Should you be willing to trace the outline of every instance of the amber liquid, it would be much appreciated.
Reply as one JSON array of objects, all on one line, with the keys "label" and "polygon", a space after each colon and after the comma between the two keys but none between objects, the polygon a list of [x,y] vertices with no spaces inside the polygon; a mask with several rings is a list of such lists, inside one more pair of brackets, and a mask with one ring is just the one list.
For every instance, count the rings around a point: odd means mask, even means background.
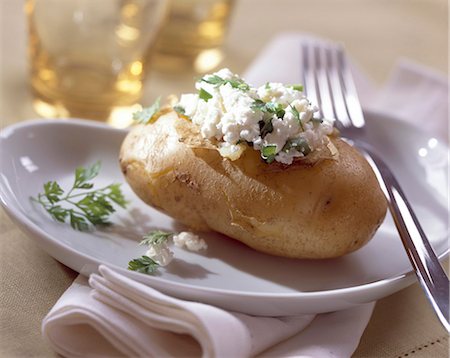
[{"label": "amber liquid", "polygon": [[68,116],[106,120],[115,112],[131,110],[141,98],[143,83],[148,65],[147,60],[164,12],[162,5],[165,1],[153,0],[132,0],[128,1],[110,0],[93,1],[89,0],[74,1],[68,0],[30,0],[26,3],[29,22],[29,44],[31,68],[31,83],[34,94],[34,108],[40,114],[47,117],[64,117]]},{"label": "amber liquid", "polygon": [[222,58],[221,48],[227,30],[228,22],[234,1],[230,0],[174,0],[170,8],[169,13],[168,20],[162,30],[157,42],[154,58],[155,64],[159,69],[170,70],[183,69],[188,66],[193,66],[197,72],[206,72],[218,65]]}]

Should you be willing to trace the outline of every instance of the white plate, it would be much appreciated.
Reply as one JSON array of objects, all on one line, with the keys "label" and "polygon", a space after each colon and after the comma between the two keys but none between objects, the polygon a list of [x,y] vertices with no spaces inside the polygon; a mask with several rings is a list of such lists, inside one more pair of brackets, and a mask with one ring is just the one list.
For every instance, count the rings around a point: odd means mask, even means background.
[{"label": "white plate", "polygon": [[[124,181],[118,165],[118,151],[126,131],[114,129],[99,123],[81,120],[31,120],[4,129],[1,134],[1,166],[0,193],[2,204],[15,222],[28,234],[37,240],[44,250],[64,264],[86,275],[96,271],[98,264],[107,264],[138,280],[169,294],[183,298],[201,301],[232,310],[261,315],[284,315],[333,311],[372,301],[390,294],[414,282],[415,277],[389,214],[372,242],[356,252],[338,259],[324,260],[300,260],[279,258],[256,252],[240,243],[218,234],[205,234],[208,242],[208,250],[202,254],[175,249],[175,260],[166,268],[162,268],[155,277],[126,270],[128,261],[143,254],[146,250],[138,245],[142,234],[151,229],[179,230],[180,226],[169,217],[146,206],[132,192]],[[371,113],[367,114],[371,139],[395,172],[411,202],[437,254],[442,258],[448,253],[448,207],[448,148],[415,128],[402,122]],[[128,210],[119,210],[112,219],[115,225],[109,228],[87,233],[75,232],[68,225],[55,222],[40,208],[29,199],[42,191],[43,184],[50,180],[57,180],[66,188],[71,186],[75,167],[92,165],[97,160],[102,160],[102,168],[96,183],[100,185],[121,181],[124,193],[131,202]]]}]

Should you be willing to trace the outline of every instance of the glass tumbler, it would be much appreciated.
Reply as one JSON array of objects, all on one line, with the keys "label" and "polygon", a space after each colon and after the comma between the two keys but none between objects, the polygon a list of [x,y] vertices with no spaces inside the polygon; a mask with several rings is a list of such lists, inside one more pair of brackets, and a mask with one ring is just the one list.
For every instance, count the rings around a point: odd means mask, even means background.
[{"label": "glass tumbler", "polygon": [[168,9],[168,0],[27,0],[25,8],[28,19],[29,37],[29,52],[31,72],[31,85],[34,96],[33,106],[37,113],[45,117],[77,117],[104,120],[118,127],[125,127],[125,116],[134,109],[141,96],[145,77],[149,69],[149,60],[152,49]]},{"label": "glass tumbler", "polygon": [[154,62],[155,68],[166,71],[177,71],[191,69],[199,73],[204,73],[218,66],[223,59],[222,46],[227,30],[231,12],[234,6],[234,0],[173,0],[171,3],[168,18],[159,36],[154,54]]}]

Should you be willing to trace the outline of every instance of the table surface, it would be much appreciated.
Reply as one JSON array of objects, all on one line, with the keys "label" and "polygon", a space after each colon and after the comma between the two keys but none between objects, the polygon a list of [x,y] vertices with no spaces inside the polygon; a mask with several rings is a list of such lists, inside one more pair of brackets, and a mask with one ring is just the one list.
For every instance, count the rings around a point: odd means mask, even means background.
[{"label": "table surface", "polygon": [[[402,57],[409,58],[447,74],[448,48],[448,3],[444,0],[380,0],[376,1],[360,0],[319,0],[307,2],[303,0],[241,0],[236,3],[225,47],[226,58],[222,64],[241,74],[257,55],[274,36],[282,32],[309,32],[344,43],[349,53],[378,85],[382,85],[397,60]],[[38,247],[32,238],[22,233],[6,215],[4,211],[0,209],[0,320],[0,357],[42,356],[56,356],[40,336],[41,320],[76,276],[75,272],[59,263]],[[438,322],[418,285],[414,285],[377,302],[376,309],[353,357],[448,357],[448,337]],[[15,0],[1,0],[0,5],[1,46],[0,71],[1,92],[0,101],[0,119],[2,127],[29,118],[37,117],[31,106],[31,96],[28,85],[28,73],[26,51],[26,28],[22,12],[23,2]],[[167,74],[153,70],[147,82],[143,99],[144,104],[151,103],[157,96],[191,91],[194,74],[189,72]]]}]

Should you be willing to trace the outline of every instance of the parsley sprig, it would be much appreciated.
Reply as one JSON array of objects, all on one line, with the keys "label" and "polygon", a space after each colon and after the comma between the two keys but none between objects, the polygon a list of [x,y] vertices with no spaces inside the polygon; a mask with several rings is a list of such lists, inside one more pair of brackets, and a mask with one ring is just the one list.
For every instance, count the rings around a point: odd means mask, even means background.
[{"label": "parsley sprig", "polygon": [[133,113],[133,120],[137,121],[138,123],[145,124],[149,123],[154,116],[160,111],[160,103],[161,97],[158,97],[154,103],[151,106],[144,108],[140,111]]},{"label": "parsley sprig", "polygon": [[250,88],[249,84],[247,84],[244,80],[240,79],[224,79],[221,77],[217,75],[210,75],[208,76],[202,77],[200,81],[208,83],[216,86],[217,87],[227,84],[230,84],[232,88],[238,89],[244,91],[248,91]]},{"label": "parsley sprig", "polygon": [[134,271],[135,271],[146,274],[154,274],[159,266],[159,264],[151,258],[148,256],[144,255],[139,258],[131,260],[128,264],[128,269]]},{"label": "parsley sprig", "polygon": [[143,240],[141,241],[139,245],[145,245],[149,246],[162,244],[164,242],[170,238],[175,234],[171,232],[167,232],[159,230],[155,230],[150,232],[143,236]]},{"label": "parsley sprig", "polygon": [[[134,271],[147,274],[154,274],[158,268],[160,266],[158,262],[153,260],[150,256],[144,255],[139,258],[134,259],[128,262],[128,269]],[[167,232],[159,230],[155,230],[150,232],[143,236],[143,240],[138,245],[145,245],[149,247],[156,247],[164,243],[174,235],[176,234],[172,232]]]},{"label": "parsley sprig", "polygon": [[97,176],[100,170],[101,162],[98,162],[87,168],[80,167],[75,170],[75,177],[73,185],[67,193],[56,181],[50,181],[44,184],[44,192],[38,194],[36,198],[32,197],[33,200],[40,204],[50,214],[52,218],[59,222],[65,222],[69,220],[71,227],[76,230],[83,231],[90,230],[93,226],[102,225],[109,225],[108,217],[115,211],[114,204],[119,206],[125,208],[128,202],[125,199],[120,188],[120,184],[111,184],[105,187],[98,189],[94,189],[94,184],[90,181]]},{"label": "parsley sprig", "polygon": [[276,115],[278,119],[279,118],[283,118],[285,114],[285,111],[280,103],[270,102],[265,102],[259,99],[255,99],[251,107],[254,110],[258,110],[262,112],[271,116]]}]

